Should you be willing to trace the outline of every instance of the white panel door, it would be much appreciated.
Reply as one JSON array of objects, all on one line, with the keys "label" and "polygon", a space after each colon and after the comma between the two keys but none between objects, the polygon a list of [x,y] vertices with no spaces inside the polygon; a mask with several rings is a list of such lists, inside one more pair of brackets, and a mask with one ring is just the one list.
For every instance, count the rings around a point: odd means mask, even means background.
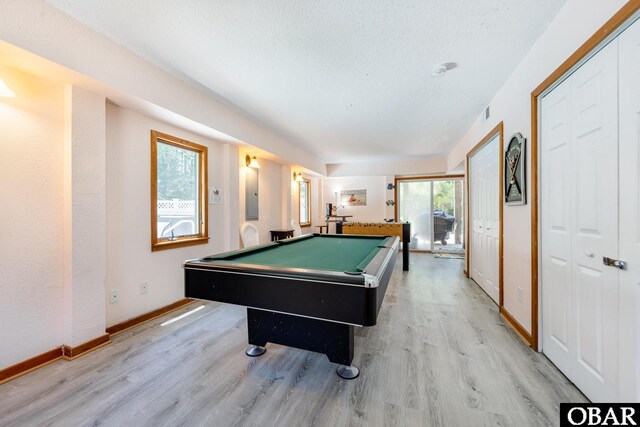
[{"label": "white panel door", "polygon": [[587,62],[561,85],[542,100],[541,182],[542,238],[543,350],[592,401],[616,401],[618,394],[618,270],[603,265],[603,257],[618,258],[618,110],[617,44],[615,40]]},{"label": "white panel door", "polygon": [[620,272],[620,401],[640,401],[640,312],[640,143],[640,23],[636,22],[619,37],[619,82],[620,100],[619,122],[620,214],[620,259],[626,262],[626,269]]},{"label": "white panel door", "polygon": [[603,265],[603,257],[618,259],[618,102],[617,41],[613,41],[572,75],[572,162],[574,166],[573,229],[573,252],[572,279],[577,339],[576,346],[577,374],[573,382],[593,401],[616,401],[618,393],[618,326],[619,270]]},{"label": "white panel door", "polygon": [[541,122],[540,163],[543,169],[540,175],[541,239],[541,277],[543,286],[542,299],[542,346],[545,353],[568,377],[573,370],[575,335],[572,331],[571,274],[572,253],[571,236],[572,205],[571,196],[571,86],[568,80],[562,83],[544,98],[541,103]]},{"label": "white panel door", "polygon": [[499,232],[499,208],[501,203],[500,196],[501,181],[500,178],[500,163],[503,157],[499,151],[499,137],[495,137],[485,149],[487,171],[486,169],[485,173],[487,189],[486,190],[485,225],[486,247],[486,256],[487,254],[485,281],[483,288],[496,303],[499,304],[499,241],[500,237]]},{"label": "white panel door", "polygon": [[470,185],[469,196],[470,200],[471,238],[470,265],[470,276],[475,282],[479,284],[484,282],[484,269],[483,265],[484,241],[484,228],[483,211],[484,187],[482,153],[477,153],[470,158],[469,173]]},{"label": "white panel door", "polygon": [[499,203],[503,202],[499,198],[500,181],[499,176],[499,163],[500,159],[499,146],[499,138],[497,135],[470,158],[469,176],[470,182],[470,207],[471,229],[470,276],[497,304],[499,301]]}]

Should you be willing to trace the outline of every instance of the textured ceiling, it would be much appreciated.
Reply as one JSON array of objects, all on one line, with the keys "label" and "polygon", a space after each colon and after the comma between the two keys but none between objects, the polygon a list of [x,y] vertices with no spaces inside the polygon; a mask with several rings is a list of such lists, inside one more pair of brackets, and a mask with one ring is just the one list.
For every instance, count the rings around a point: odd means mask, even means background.
[{"label": "textured ceiling", "polygon": [[[219,97],[329,163],[447,154],[510,74],[559,10],[566,0],[350,0],[244,0],[184,0],[175,2],[154,0],[47,0],[50,4],[111,39],[178,77]],[[457,67],[438,79],[431,76],[431,69],[439,63],[456,63]]]}]

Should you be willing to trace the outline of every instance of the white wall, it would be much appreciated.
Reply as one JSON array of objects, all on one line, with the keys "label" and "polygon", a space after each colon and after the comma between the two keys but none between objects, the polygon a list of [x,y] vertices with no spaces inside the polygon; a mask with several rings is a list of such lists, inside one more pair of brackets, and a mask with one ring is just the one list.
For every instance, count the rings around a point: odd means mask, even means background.
[{"label": "white wall", "polygon": [[[448,157],[448,169],[451,170],[464,161],[467,152],[501,121],[504,121],[505,145],[513,133],[520,132],[530,140],[531,132],[531,124],[530,95],[532,91],[615,13],[625,4],[626,0],[569,0],[554,20],[548,27],[490,103],[492,117],[485,123],[479,117]],[[531,205],[504,207],[504,306],[527,331],[531,330]],[[531,151],[528,145],[527,160],[527,190],[530,195],[531,183]],[[524,297],[522,303],[517,300],[518,287],[523,289]]]},{"label": "white wall", "polygon": [[[284,178],[281,165],[264,159],[258,159],[260,166],[258,170],[259,213],[257,221],[247,221],[257,226],[259,233],[260,244],[270,242],[270,230],[283,228],[282,220],[283,202],[283,192],[282,183]],[[239,210],[238,214],[240,226],[246,222],[245,209],[245,174],[247,170],[245,159],[245,153],[241,152],[238,157],[239,163]],[[239,235],[239,227],[235,233]]]},{"label": "white wall", "polygon": [[224,251],[234,250],[240,247],[239,238],[239,220],[238,209],[240,197],[239,188],[239,180],[238,178],[240,169],[238,160],[239,152],[238,147],[232,144],[225,144],[223,148],[223,183],[222,187],[224,190],[223,199],[224,197],[223,209],[224,213],[222,218],[214,217],[215,222],[221,219],[224,225],[223,229]]},{"label": "white wall", "polygon": [[291,225],[291,219],[297,214],[296,207],[294,200],[294,194],[295,188],[291,181],[293,170],[291,165],[281,165],[281,202],[283,208],[281,212],[281,223],[284,228],[289,228]]},{"label": "white wall", "polygon": [[64,311],[65,327],[64,344],[73,347],[105,334],[105,324],[104,288],[106,273],[106,228],[105,205],[106,201],[105,172],[106,165],[105,154],[106,141],[105,118],[106,99],[102,96],[68,84],[65,88],[64,111],[65,120],[64,145],[64,193],[63,197],[64,221]]},{"label": "white wall", "polygon": [[[339,194],[341,190],[358,190],[365,189],[367,192],[367,206],[352,206],[338,207],[337,213],[341,215],[353,215],[353,218],[348,218],[348,221],[355,222],[381,222],[388,214],[386,203],[388,194],[386,188],[388,182],[393,182],[393,177],[377,176],[366,176],[362,177],[354,177],[328,178],[323,180],[323,188],[324,202],[336,205],[337,201],[335,193]],[[330,231],[334,232],[336,225],[330,224]]]},{"label": "white wall", "polygon": [[61,346],[63,342],[63,133],[64,126],[63,105],[63,87],[15,70],[2,68],[0,74],[5,81],[19,96],[12,98],[0,98],[0,214],[0,344],[0,369]]},{"label": "white wall", "polygon": [[[322,177],[303,175],[304,177],[310,180],[311,204],[310,209],[311,226],[302,229],[302,233],[305,234],[318,232],[321,230],[316,229],[316,226],[326,224],[325,219],[325,210],[324,201],[323,184],[324,180]],[[294,219],[299,218],[299,211],[298,200],[296,197],[296,205],[297,209],[294,212]],[[296,182],[295,188],[299,191],[299,187]]]},{"label": "white wall", "polygon": [[395,160],[391,159],[383,161],[330,164],[327,165],[327,176],[332,177],[363,176],[369,176],[373,173],[380,176],[384,175],[388,176],[393,175],[416,175],[443,174],[447,169],[447,158],[444,156],[431,156],[408,160]]},{"label": "white wall", "polygon": [[[237,148],[225,149],[224,144],[196,135],[108,103],[107,111],[107,283],[105,291],[118,290],[120,294],[120,302],[112,304],[107,303],[107,325],[111,325],[142,314],[184,298],[182,262],[186,259],[200,257],[230,249],[225,247],[225,209],[231,208],[232,216],[237,218],[237,189],[224,188],[225,176],[225,152],[237,152]],[[150,231],[150,129],[170,134],[208,147],[209,185],[222,188],[224,197],[223,205],[209,205],[209,230],[210,240],[209,244],[151,252]],[[141,282],[149,282],[148,294],[140,294]]]},{"label": "white wall", "polygon": [[[145,313],[184,298],[181,261],[238,247],[237,232],[230,234],[229,229],[238,229],[238,147],[199,136],[110,104],[105,107],[104,97],[76,88],[68,88],[66,97],[62,86],[7,68],[1,68],[2,77],[19,96],[11,99],[0,99],[0,119],[3,131],[0,135],[0,234],[2,238],[0,251],[0,342],[13,343],[0,351],[0,369],[66,344],[73,346],[102,335],[105,327]],[[150,248],[150,128],[209,146],[209,185],[223,188],[224,204],[209,206],[210,244],[152,252]],[[109,290],[119,290],[120,302],[108,305]],[[99,232],[101,227],[106,228],[106,238],[86,239]],[[150,284],[148,294],[139,293],[142,281]],[[65,276],[70,287],[65,289]]]}]

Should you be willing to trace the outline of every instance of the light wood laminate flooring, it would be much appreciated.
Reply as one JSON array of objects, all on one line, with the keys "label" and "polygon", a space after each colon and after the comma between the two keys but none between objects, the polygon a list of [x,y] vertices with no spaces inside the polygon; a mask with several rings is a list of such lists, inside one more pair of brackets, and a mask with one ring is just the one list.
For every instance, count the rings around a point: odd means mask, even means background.
[{"label": "light wood laminate flooring", "polygon": [[[463,277],[461,259],[435,259],[431,254],[412,254],[411,272],[403,272],[399,260],[375,327],[357,329],[354,363],[362,370],[359,378],[350,381],[339,378],[327,356],[268,343],[266,355],[256,358],[245,357],[246,335],[246,311],[243,307],[214,303],[197,303],[113,337],[113,343],[73,361],[59,361],[0,386],[0,426],[275,426],[535,426],[558,425],[559,402],[586,402],[584,396],[542,355],[529,349],[500,319],[497,308],[478,286]],[[164,327],[159,324],[203,304],[202,310]]]}]

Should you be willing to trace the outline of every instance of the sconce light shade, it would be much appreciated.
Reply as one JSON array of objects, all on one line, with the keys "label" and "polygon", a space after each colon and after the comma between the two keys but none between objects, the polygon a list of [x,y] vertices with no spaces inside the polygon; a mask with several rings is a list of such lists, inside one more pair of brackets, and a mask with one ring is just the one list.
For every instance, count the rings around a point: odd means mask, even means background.
[{"label": "sconce light shade", "polygon": [[301,172],[294,172],[293,175],[293,180],[297,182],[300,182],[304,180]]},{"label": "sconce light shade", "polygon": [[5,83],[1,78],[0,80],[0,97],[15,97],[16,95]]},{"label": "sconce light shade", "polygon": [[261,167],[260,166],[257,160],[256,156],[254,156],[246,155],[245,159],[246,165],[247,167],[256,168],[256,169]]}]

